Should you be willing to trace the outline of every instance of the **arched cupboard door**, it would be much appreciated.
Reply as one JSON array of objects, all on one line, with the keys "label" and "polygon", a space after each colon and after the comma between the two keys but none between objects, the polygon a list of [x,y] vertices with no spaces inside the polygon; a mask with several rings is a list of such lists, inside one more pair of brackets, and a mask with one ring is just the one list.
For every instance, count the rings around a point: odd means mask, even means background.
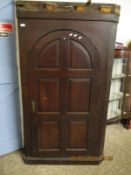
[{"label": "arched cupboard door", "polygon": [[92,152],[93,146],[95,139],[95,125],[92,123],[95,119],[95,113],[99,110],[96,104],[99,99],[97,98],[99,89],[100,77],[99,79],[100,65],[100,57],[95,47],[89,39],[79,32],[71,30],[59,30],[48,33],[37,40],[30,51],[29,56],[29,66],[30,102],[32,107],[31,110],[31,121],[33,126],[32,133],[32,154],[35,156],[46,156],[50,157],[57,156],[63,157],[77,154],[78,155],[87,154]]}]

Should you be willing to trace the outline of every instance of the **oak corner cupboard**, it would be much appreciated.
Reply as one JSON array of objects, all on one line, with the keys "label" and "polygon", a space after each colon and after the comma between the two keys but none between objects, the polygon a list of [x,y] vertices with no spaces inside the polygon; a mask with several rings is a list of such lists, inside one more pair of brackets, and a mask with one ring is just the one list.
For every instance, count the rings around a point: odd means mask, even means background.
[{"label": "oak corner cupboard", "polygon": [[[21,78],[23,105],[24,119],[24,136],[25,148],[24,153],[26,162],[29,163],[68,164],[72,163],[81,164],[96,164],[101,162],[101,157],[103,153],[105,130],[109,94],[110,88],[113,54],[117,25],[119,18],[119,6],[111,4],[89,4],[91,5],[78,4],[54,3],[17,1],[17,11],[19,36],[20,64]],[[92,160],[87,158],[92,156]]]}]

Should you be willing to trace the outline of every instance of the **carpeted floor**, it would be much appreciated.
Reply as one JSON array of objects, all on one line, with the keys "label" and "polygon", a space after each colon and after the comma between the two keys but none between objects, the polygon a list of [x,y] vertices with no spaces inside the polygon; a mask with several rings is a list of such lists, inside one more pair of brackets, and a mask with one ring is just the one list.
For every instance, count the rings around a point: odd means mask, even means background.
[{"label": "carpeted floor", "polygon": [[113,125],[107,126],[106,135],[105,147],[104,152],[105,156],[113,156],[113,160],[111,161],[106,160],[101,163],[101,164],[96,166],[86,165],[26,165],[23,161],[21,157],[21,152],[19,151],[0,157],[0,175],[131,175],[131,130],[128,130],[124,128],[119,124],[115,124]]}]

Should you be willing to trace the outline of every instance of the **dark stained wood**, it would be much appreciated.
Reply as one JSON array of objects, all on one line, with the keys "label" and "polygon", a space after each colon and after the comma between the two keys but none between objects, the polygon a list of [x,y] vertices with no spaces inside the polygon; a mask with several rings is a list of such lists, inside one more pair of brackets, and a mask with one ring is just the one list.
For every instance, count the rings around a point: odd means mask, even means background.
[{"label": "dark stained wood", "polygon": [[128,75],[131,75],[131,57],[129,57],[128,60],[128,69],[127,67],[128,71]]},{"label": "dark stained wood", "polygon": [[129,44],[129,48],[124,48],[124,49],[121,53],[120,55],[120,50],[117,51],[117,55],[118,57],[122,56],[125,60],[126,65],[125,70],[126,77],[125,78],[125,83],[123,89],[124,96],[122,108],[122,117],[121,122],[125,128],[130,129],[131,127],[131,57],[130,42]]},{"label": "dark stained wood", "polygon": [[[131,51],[130,46],[129,48],[125,48],[126,53],[127,53],[125,57],[127,60],[126,78],[125,82],[124,93],[125,96],[123,105],[122,110],[122,118],[121,122],[125,128],[126,127],[128,129],[130,129],[131,127]],[[128,95],[128,96],[125,95],[129,94]]]},{"label": "dark stained wood", "polygon": [[[59,53],[60,45],[59,40],[56,40],[51,43],[48,43],[42,50],[40,53],[39,58],[37,60],[37,67],[40,68],[44,67],[47,68],[55,68],[59,67]],[[52,54],[53,55],[50,55],[50,51]]]},{"label": "dark stained wood", "polygon": [[69,94],[68,99],[68,112],[89,112],[90,108],[90,101],[91,81],[90,79],[77,79],[73,78],[75,79],[69,79],[68,82],[68,96]]},{"label": "dark stained wood", "polygon": [[82,121],[77,121],[73,120],[75,121],[71,120],[73,121],[68,122],[66,132],[67,130],[67,146],[66,150],[71,151],[74,149],[75,150],[76,148],[78,152],[79,151],[83,149],[85,149],[86,151],[88,140],[87,135],[88,127],[86,122]]},{"label": "dark stained wood", "polygon": [[[78,42],[75,42],[77,41],[71,39],[69,42],[69,52],[70,54],[68,58],[69,58],[68,61],[68,68],[76,69],[80,68],[78,69],[85,69],[83,68],[88,69],[86,68],[90,69],[92,66],[91,59],[89,54],[87,50]],[[79,39],[82,39],[82,36],[79,36]],[[73,35],[73,33],[70,33],[70,35]]]},{"label": "dark stained wood", "polygon": [[58,112],[59,110],[59,79],[46,78],[40,79],[38,79],[37,89],[38,97],[38,111],[41,112]]},{"label": "dark stained wood", "polygon": [[[54,163],[58,161],[71,162],[70,156],[90,156],[88,155],[100,156],[103,154],[103,150],[105,130],[106,117],[109,94],[111,75],[113,52],[117,23],[118,19],[115,15],[110,16],[102,14],[97,15],[91,13],[89,18],[87,14],[83,14],[65,13],[61,16],[56,13],[51,14],[46,19],[47,13],[45,12],[40,16],[41,12],[25,12],[18,10],[19,39],[20,43],[20,60],[22,83],[22,91],[24,107],[25,152],[28,160],[42,160],[46,162],[54,161]],[[85,159],[85,163],[89,163],[89,161]],[[20,26],[25,23],[25,27]]]},{"label": "dark stained wood", "polygon": [[[39,149],[43,150],[44,151],[50,150],[52,151],[54,149],[59,149],[59,126],[58,122],[50,121],[43,121],[39,123],[38,129],[39,131],[38,130],[39,140]],[[41,134],[42,133],[44,134]]]},{"label": "dark stained wood", "polygon": [[65,14],[66,13],[56,12],[55,14],[50,12],[46,13],[41,12],[37,13],[37,15],[36,17],[36,13],[33,12],[23,11],[18,10],[17,13],[19,18],[24,19],[22,18],[33,19],[31,18],[38,19],[44,19],[42,18],[49,19],[54,19],[54,20],[58,19],[65,20],[65,19],[74,20],[91,21],[98,21],[102,20],[103,21],[114,22],[118,22],[119,17],[113,14],[99,14],[92,12],[94,13],[89,13],[87,12],[86,16],[85,13],[75,13],[69,12]]}]

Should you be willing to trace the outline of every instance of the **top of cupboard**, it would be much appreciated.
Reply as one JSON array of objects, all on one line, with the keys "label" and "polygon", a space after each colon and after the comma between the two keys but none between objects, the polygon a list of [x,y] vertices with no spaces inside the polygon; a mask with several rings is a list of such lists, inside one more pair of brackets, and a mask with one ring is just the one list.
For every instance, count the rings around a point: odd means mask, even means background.
[{"label": "top of cupboard", "polygon": [[115,4],[111,4],[91,3],[85,3],[87,4],[81,3],[65,3],[57,2],[29,1],[17,1],[16,4],[17,10],[17,14],[18,18],[35,18],[43,19],[41,18],[50,19],[69,19],[86,20],[103,21],[118,22],[120,13],[120,6],[119,6]]}]

